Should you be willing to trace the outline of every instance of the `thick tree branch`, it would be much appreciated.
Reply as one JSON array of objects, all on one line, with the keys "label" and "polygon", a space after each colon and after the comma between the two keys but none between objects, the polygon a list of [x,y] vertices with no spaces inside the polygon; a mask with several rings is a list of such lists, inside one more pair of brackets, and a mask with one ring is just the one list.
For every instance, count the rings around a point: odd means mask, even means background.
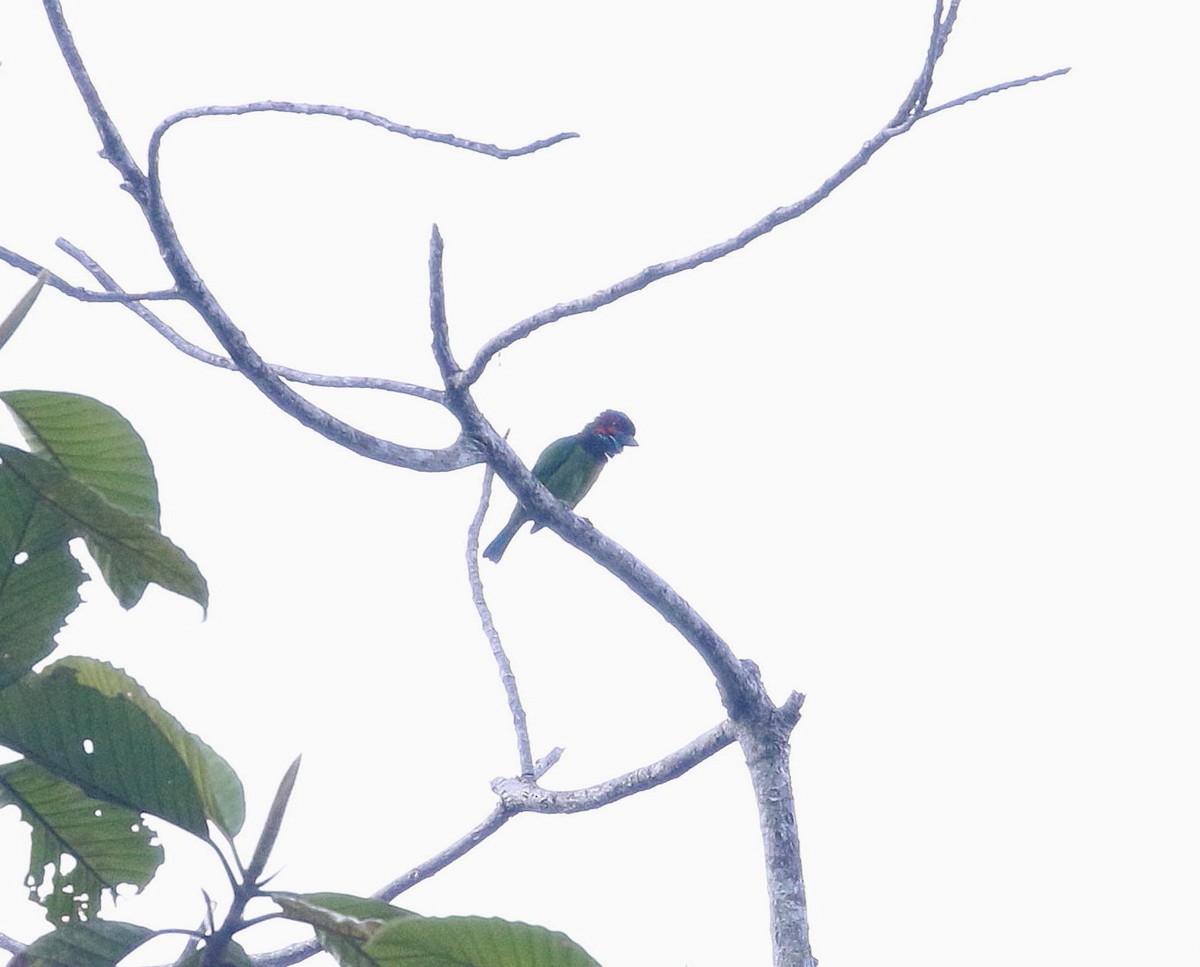
[{"label": "thick tree branch", "polygon": [[[758,703],[758,686],[721,637],[661,578],[617,543],[603,535],[589,522],[571,512],[541,484],[480,412],[464,382],[462,373],[439,357],[446,380],[445,405],[458,420],[466,438],[472,441],[480,453],[539,524],[549,528],[611,572],[676,628],[703,658],[714,675],[723,703],[734,719]],[[430,306],[435,345],[448,341],[442,270],[443,249],[440,236],[435,231],[430,260]]]},{"label": "thick tree branch", "polygon": [[[437,450],[404,446],[369,434],[343,421],[299,395],[254,350],[243,331],[235,325],[191,263],[157,187],[157,170],[153,184],[138,167],[106,110],[86,70],[64,18],[59,0],[42,0],[55,38],[102,141],[102,154],[121,174],[124,188],[135,198],[159,247],[162,258],[175,281],[178,297],[192,306],[210,328],[238,370],[285,413],[334,442],[371,459],[425,472],[444,472],[479,463],[479,457],[468,440],[460,437],[452,446]],[[161,126],[158,137],[176,121]],[[175,121],[194,115],[184,111]],[[407,129],[408,136],[417,136],[417,129]],[[157,168],[157,146],[151,158]],[[471,141],[476,151],[487,147]],[[515,152],[536,150],[536,145]],[[261,104],[251,109],[266,109]]]},{"label": "thick tree branch", "polygon": [[[480,412],[468,390],[497,353],[548,324],[568,316],[596,310],[662,279],[719,259],[811,209],[868,162],[880,148],[925,117],[994,93],[1062,74],[1064,70],[994,85],[928,109],[935,69],[955,23],[960,0],[937,0],[931,35],[920,73],[892,118],[857,153],[807,197],[771,212],[735,236],[685,257],[654,265],[591,296],[550,307],[489,339],[464,373],[451,352],[442,273],[443,243],[435,227],[430,253],[430,299],[433,351],[445,389],[428,391],[456,417],[463,431],[454,446],[435,451],[406,447],[366,434],[307,401],[284,383],[282,371],[261,359],[197,273],[179,239],[158,186],[161,137],[174,125],[189,118],[272,110],[304,114],[330,114],[500,157],[529,152],[571,136],[563,135],[511,151],[397,125],[378,116],[329,106],[273,102],[195,109],[167,117],[151,138],[148,176],[137,166],[104,108],[64,22],[58,0],[43,0],[62,53],[99,133],[105,158],[122,174],[123,186],[138,202],[176,285],[174,289],[142,294],[148,299],[182,298],[199,313],[229,355],[228,365],[242,373],[281,409],[336,443],[376,460],[425,471],[444,471],[483,461],[500,476],[535,519],[603,566],[658,612],[697,651],[714,676],[729,720],[660,762],[585,790],[558,792],[541,789],[536,780],[545,763],[532,766],[533,776],[496,781],[501,801],[483,822],[455,843],[376,894],[388,900],[469,851],[519,811],[576,811],[597,806],[666,781],[736,740],[744,752],[760,814],[768,879],[776,967],[813,967],[789,765],[788,739],[798,717],[801,698],[795,694],[779,708],[770,701],[754,663],[738,659],[725,641],[664,580],[589,523],[571,513],[538,482]],[[101,301],[134,302],[129,295],[110,289]],[[310,944],[288,949],[298,959],[316,948]],[[528,738],[521,753],[522,773],[529,772]],[[294,963],[271,955],[256,960],[261,964]],[[159,320],[163,336],[181,337]],[[131,305],[140,315],[150,310]]]}]

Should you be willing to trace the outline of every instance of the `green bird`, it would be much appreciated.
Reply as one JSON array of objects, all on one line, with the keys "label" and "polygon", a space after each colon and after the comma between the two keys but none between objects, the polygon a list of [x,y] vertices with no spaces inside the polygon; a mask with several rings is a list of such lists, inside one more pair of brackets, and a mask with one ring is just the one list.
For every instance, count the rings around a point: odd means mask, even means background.
[{"label": "green bird", "polygon": [[[634,423],[623,413],[615,410],[606,410],[576,434],[558,439],[546,447],[537,460],[532,470],[534,476],[569,509],[573,509],[590,489],[608,460],[628,446],[637,446]],[[483,552],[483,557],[498,563],[516,532],[532,517],[523,505],[518,504],[504,527]],[[532,530],[537,531],[542,525],[536,522]]]}]

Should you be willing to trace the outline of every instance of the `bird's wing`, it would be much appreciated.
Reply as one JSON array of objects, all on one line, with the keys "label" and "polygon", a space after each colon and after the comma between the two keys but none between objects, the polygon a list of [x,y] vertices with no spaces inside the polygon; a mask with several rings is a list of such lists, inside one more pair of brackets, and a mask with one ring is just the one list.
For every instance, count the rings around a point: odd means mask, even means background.
[{"label": "bird's wing", "polygon": [[533,475],[544,484],[556,472],[571,455],[578,443],[574,436],[568,436],[557,440],[548,445],[539,456],[532,470]]}]

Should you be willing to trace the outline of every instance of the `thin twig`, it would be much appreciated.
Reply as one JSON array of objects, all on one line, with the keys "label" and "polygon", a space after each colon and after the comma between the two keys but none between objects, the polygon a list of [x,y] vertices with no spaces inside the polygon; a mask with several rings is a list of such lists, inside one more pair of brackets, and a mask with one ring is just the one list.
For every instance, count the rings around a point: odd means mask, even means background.
[{"label": "thin twig", "polygon": [[[440,403],[443,395],[441,390],[405,382],[377,377],[324,375],[269,363],[267,367],[280,377],[293,382],[326,387],[372,389],[404,394]],[[126,306],[182,353],[208,365],[235,372],[238,367],[227,357],[207,350],[189,341],[151,310],[135,302],[129,302]],[[85,252],[64,239],[58,239],[57,246],[81,264],[108,291],[119,294],[123,291],[107,271]]]},{"label": "thin twig", "polygon": [[[390,902],[397,896],[436,873],[461,857],[496,832],[515,814],[502,804],[497,804],[484,820],[449,846],[372,894],[373,898]],[[251,958],[256,967],[289,967],[319,952],[321,948],[316,940],[312,939]]]},{"label": "thin twig", "polygon": [[318,104],[270,100],[235,105],[212,105],[195,107],[171,114],[156,127],[150,139],[148,153],[148,174],[152,192],[159,192],[159,161],[162,138],[170,128],[186,120],[205,117],[234,116],[258,113],[277,113],[303,115],[324,115],[352,121],[360,121],[412,139],[439,143],[503,160],[531,154],[568,139],[579,138],[579,133],[565,132],[515,148],[507,149],[493,144],[464,139],[448,133],[442,133],[416,128],[393,121],[375,113],[338,105]]},{"label": "thin twig", "polygon": [[44,273],[45,283],[50,286],[79,301],[105,303],[128,303],[138,301],[156,301],[179,300],[181,296],[176,289],[150,291],[133,293],[89,290],[72,284],[43,266],[7,248],[0,246],[0,260],[32,276],[38,277]]},{"label": "thin twig", "polygon": [[926,118],[944,110],[963,105],[995,93],[1042,81],[1054,77],[1064,75],[1070,72],[1071,68],[1061,68],[1056,70],[1002,83],[967,94],[923,111],[922,118]]},{"label": "thin twig", "polygon": [[468,531],[466,557],[469,581],[475,606],[500,674],[513,722],[522,777],[532,779],[535,773],[525,710],[521,701],[515,676],[499,635],[495,627],[490,609],[486,601],[479,571],[479,537],[490,499],[494,471],[489,465],[485,471],[479,504]]}]

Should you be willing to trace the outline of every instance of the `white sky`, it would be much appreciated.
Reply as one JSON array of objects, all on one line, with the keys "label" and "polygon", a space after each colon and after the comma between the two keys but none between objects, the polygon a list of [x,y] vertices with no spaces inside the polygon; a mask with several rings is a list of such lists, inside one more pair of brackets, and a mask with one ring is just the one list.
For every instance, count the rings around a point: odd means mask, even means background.
[{"label": "white sky", "polygon": [[[1192,41],[1184,13],[1052,0],[966,0],[933,99],[1068,65],[1073,74],[939,115],[892,144],[819,209],[734,256],[538,334],[503,353],[478,388],[478,402],[526,458],[611,405],[634,417],[642,446],[614,463],[581,510],[684,593],[782,698],[795,687],[809,696],[792,755],[815,952],[825,965],[1196,964],[1196,591],[1199,568]],[[530,313],[722,239],[816,187],[889,117],[919,68],[933,3],[921,0],[792,5],[751,1],[715,12],[694,4],[344,4],[69,2],[66,12],[95,81],[138,158],[160,118],[182,107],[270,98],[345,103],[413,125],[512,146],[568,129],[584,138],[506,163],[329,119],[263,116],[193,121],[167,136],[165,193],[193,260],[236,320],[269,360],[321,371],[432,382],[425,280],[430,224],[443,230],[452,339],[461,360],[490,335]],[[211,616],[156,589],[129,615],[93,580],[58,649],[116,662],[231,761],[245,782],[253,832],[288,761],[303,752],[304,769],[275,858],[278,888],[368,893],[461,835],[491,808],[490,778],[517,769],[503,697],[469,598],[461,554],[482,471],[428,477],[363,461],[302,429],[235,376],[186,360],[129,313],[47,294],[0,359],[0,385],[87,392],[119,408],[145,436],[159,474],[166,532],[198,561],[212,585]],[[399,902],[421,913],[498,915],[564,929],[607,967],[726,967],[770,962],[758,829],[740,753],[732,748],[670,786],[593,814],[523,818]],[[547,786],[585,785],[655,760],[723,717],[710,677],[693,651],[611,577],[546,533],[522,535],[484,578],[527,703],[536,753],[567,747]],[[0,128],[5,134],[0,243],[84,281],[53,241],[62,235],[92,253],[130,290],[166,284],[151,241],[108,165],[54,48],[39,3],[0,7]],[[148,891],[107,914],[156,926],[193,926],[224,879],[206,853],[167,830],[168,864]],[[423,402],[363,393],[307,392],[341,416],[400,442],[439,446],[454,438],[451,421]],[[28,835],[11,808],[0,812],[0,930],[29,939],[45,926],[20,885]],[[13,304],[30,280],[0,268],[0,307]],[[258,952],[300,934],[265,928],[245,939]],[[175,309],[169,318],[214,349],[196,320]],[[485,540],[512,507],[501,487]]]}]

